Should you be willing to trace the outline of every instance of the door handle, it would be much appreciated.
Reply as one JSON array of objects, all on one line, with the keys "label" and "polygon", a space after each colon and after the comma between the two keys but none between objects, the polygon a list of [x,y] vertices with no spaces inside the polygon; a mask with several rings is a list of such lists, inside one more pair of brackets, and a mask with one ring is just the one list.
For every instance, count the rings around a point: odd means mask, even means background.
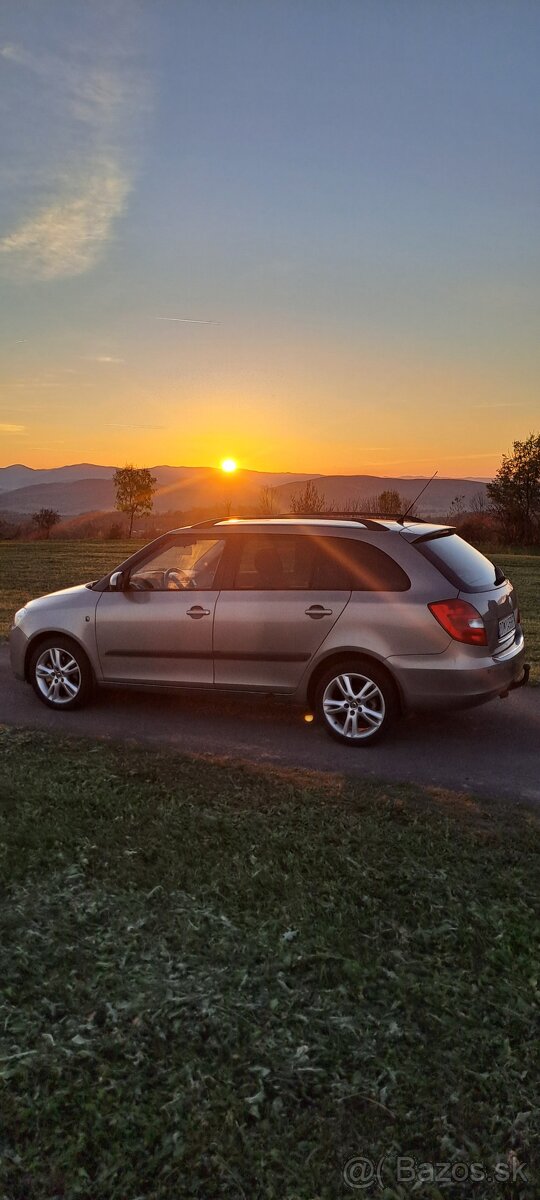
[{"label": "door handle", "polygon": [[205,609],[198,605],[190,607],[186,614],[187,615],[194,619],[199,619],[205,616],[210,615],[210,610]]},{"label": "door handle", "polygon": [[315,604],[305,610],[306,615],[307,615],[313,619],[320,619],[323,617],[332,615],[333,610],[324,608],[323,605]]}]

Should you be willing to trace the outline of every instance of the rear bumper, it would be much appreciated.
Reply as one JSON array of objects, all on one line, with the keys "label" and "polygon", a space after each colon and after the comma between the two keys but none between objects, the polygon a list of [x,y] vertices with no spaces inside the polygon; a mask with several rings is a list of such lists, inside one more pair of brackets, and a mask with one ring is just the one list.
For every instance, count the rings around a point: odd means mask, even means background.
[{"label": "rear bumper", "polygon": [[510,684],[506,691],[500,692],[500,698],[505,698],[510,692],[510,691],[518,689],[527,685],[529,680],[530,672],[530,663],[524,663],[523,668],[523,672],[520,678]]},{"label": "rear bumper", "polygon": [[509,692],[525,685],[529,676],[529,665],[525,663],[525,647],[522,639],[520,644],[498,660],[494,658],[472,662],[464,656],[462,651],[455,652],[453,648],[450,656],[436,656],[445,662],[438,665],[434,662],[434,656],[420,656],[413,661],[406,663],[404,658],[387,660],[401,688],[405,710],[410,711],[456,709],[476,706],[497,698],[507,696]]}]

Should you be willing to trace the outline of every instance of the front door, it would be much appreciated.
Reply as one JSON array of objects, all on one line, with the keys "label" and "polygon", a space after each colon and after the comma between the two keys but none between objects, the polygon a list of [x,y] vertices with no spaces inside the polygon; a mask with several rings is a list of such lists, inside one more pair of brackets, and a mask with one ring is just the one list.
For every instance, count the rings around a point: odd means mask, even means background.
[{"label": "front door", "polygon": [[209,534],[198,536],[194,534],[174,538],[133,567],[125,591],[104,591],[96,607],[96,631],[98,650],[104,681],[206,686],[213,684],[212,637],[214,614],[218,591],[214,588],[225,541]]},{"label": "front door", "polygon": [[231,538],[235,560],[228,586],[220,591],[216,607],[214,626],[214,679],[217,686],[292,693],[299,684],[309,662],[329,633],[350,598],[350,587],[340,585],[340,579],[329,578],[321,555],[320,540],[310,533],[269,533],[237,534]]}]

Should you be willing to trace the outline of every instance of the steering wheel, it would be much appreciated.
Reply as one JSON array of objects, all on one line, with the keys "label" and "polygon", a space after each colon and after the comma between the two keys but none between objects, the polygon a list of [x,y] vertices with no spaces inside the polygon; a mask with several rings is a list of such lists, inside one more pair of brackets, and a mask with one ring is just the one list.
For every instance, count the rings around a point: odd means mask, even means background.
[{"label": "steering wheel", "polygon": [[179,590],[193,589],[195,584],[190,574],[186,571],[176,568],[169,568],[164,573],[164,584],[167,591],[169,588]]}]

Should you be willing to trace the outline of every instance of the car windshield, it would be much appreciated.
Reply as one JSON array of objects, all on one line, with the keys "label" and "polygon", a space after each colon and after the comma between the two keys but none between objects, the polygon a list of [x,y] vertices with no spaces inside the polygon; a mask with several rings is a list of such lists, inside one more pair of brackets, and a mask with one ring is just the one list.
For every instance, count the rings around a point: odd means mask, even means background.
[{"label": "car windshield", "polygon": [[133,590],[148,590],[161,591],[165,590],[208,589],[213,586],[214,579],[224,546],[224,540],[207,537],[188,540],[175,541],[161,547],[133,570],[130,575],[129,588]]}]

